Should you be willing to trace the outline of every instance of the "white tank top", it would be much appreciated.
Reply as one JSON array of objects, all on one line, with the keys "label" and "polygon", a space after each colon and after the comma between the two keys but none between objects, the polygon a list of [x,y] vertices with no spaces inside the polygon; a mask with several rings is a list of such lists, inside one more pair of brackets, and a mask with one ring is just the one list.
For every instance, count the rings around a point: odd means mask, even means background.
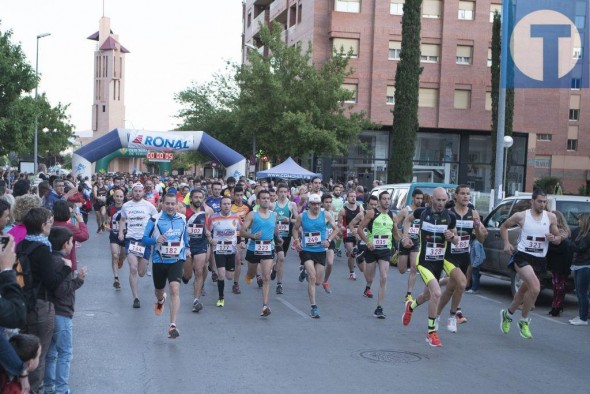
[{"label": "white tank top", "polygon": [[546,211],[543,211],[541,219],[538,221],[534,219],[530,210],[526,210],[524,222],[517,246],[517,250],[531,255],[537,257],[545,257],[548,249],[548,242],[545,235],[550,232],[550,222]]}]

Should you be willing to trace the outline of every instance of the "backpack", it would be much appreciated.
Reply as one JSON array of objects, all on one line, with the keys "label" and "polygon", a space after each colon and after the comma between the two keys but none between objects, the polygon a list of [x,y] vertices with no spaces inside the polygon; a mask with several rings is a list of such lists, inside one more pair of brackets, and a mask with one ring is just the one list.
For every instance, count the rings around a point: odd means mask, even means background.
[{"label": "backpack", "polygon": [[39,247],[45,245],[39,242],[29,242],[26,248],[23,245],[23,241],[17,245],[16,251],[17,259],[13,267],[16,273],[16,278],[17,282],[22,289],[25,300],[25,304],[28,312],[34,310],[36,304],[37,296],[39,292],[40,284],[35,288],[33,285],[33,278],[31,268],[30,258],[29,257],[32,252]]}]

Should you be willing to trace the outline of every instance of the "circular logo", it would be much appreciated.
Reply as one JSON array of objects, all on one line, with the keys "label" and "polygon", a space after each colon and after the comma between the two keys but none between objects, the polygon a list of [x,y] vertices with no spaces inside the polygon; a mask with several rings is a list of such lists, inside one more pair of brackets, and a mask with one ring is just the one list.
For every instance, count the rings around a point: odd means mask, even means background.
[{"label": "circular logo", "polygon": [[522,18],[515,26],[510,37],[510,51],[515,64],[521,72],[530,78],[535,80],[542,81],[548,78],[548,74],[544,79],[544,62],[543,58],[544,48],[544,37],[531,37],[531,27],[534,25],[569,25],[571,30],[570,37],[558,37],[558,62],[557,78],[561,78],[569,73],[574,67],[579,59],[574,53],[574,48],[581,48],[581,37],[576,27],[568,17],[561,13],[551,10],[540,10],[531,13]]}]

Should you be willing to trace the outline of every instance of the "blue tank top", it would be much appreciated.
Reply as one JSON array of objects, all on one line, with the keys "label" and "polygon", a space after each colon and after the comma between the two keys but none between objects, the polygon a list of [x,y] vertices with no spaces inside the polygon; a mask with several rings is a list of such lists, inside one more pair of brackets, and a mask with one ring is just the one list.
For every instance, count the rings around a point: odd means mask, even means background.
[{"label": "blue tank top", "polygon": [[318,217],[314,219],[309,218],[309,211],[302,212],[302,250],[310,252],[322,252],[326,250],[321,243],[322,241],[327,239],[326,233],[327,233],[325,224],[326,220],[324,211],[320,211]]},{"label": "blue tank top", "polygon": [[275,216],[274,212],[269,210],[269,218],[263,218],[258,211],[253,211],[253,220],[249,231],[254,234],[261,231],[261,237],[255,240],[251,238],[248,244],[248,250],[256,253],[257,254],[270,254],[274,248],[273,242],[276,223],[275,222]]}]

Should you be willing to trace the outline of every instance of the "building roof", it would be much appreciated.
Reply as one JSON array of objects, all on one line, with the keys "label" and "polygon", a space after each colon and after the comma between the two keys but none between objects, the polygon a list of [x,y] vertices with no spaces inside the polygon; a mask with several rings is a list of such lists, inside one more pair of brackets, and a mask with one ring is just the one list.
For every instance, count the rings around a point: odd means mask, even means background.
[{"label": "building roof", "polygon": [[[87,39],[97,41],[99,40],[99,31],[98,31],[87,37]],[[110,34],[113,34],[113,32],[114,31],[110,30]]]},{"label": "building roof", "polygon": [[126,48],[121,45],[111,36],[109,36],[100,47],[99,49],[102,50],[112,50],[117,49],[117,44],[119,44],[121,53],[129,53],[129,52]]}]

